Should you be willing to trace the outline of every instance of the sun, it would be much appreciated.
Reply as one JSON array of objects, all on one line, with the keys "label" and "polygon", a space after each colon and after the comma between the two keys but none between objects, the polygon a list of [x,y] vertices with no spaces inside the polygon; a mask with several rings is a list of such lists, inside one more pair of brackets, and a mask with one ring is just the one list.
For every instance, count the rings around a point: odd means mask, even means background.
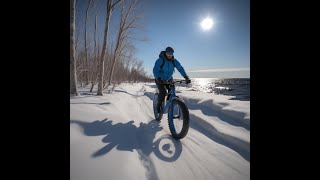
[{"label": "sun", "polygon": [[202,19],[201,25],[202,29],[206,31],[211,29],[214,24],[213,20],[209,17],[205,18],[203,21]]}]

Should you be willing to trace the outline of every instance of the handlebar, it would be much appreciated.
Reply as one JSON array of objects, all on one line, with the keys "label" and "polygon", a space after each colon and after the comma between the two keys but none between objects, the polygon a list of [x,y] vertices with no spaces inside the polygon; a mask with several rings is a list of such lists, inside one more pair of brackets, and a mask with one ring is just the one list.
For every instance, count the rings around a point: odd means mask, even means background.
[{"label": "handlebar", "polygon": [[171,81],[165,80],[163,84],[167,84],[174,85],[175,83],[179,83],[186,82],[186,80],[185,80]]}]

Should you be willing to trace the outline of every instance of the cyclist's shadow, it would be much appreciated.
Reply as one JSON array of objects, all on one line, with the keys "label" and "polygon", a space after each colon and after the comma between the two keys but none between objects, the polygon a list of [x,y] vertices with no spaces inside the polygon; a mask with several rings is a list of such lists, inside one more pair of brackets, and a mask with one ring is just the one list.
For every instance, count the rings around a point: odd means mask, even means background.
[{"label": "cyclist's shadow", "polygon": [[152,152],[160,159],[164,161],[171,162],[176,160],[180,155],[182,151],[182,146],[180,141],[172,138],[171,136],[167,135],[162,136],[154,142],[153,141],[157,132],[163,129],[158,121],[154,120],[148,122],[148,124],[141,122],[139,127],[137,127],[132,123],[135,121],[130,121],[126,123],[122,123],[112,124],[112,120],[107,119],[95,121],[91,123],[75,120],[71,120],[71,123],[75,123],[81,126],[85,135],[90,136],[95,136],[106,135],[101,141],[108,144],[92,154],[92,157],[95,158],[106,154],[114,148],[121,151],[129,151],[133,152],[134,148],[138,152],[141,157],[148,158]]}]

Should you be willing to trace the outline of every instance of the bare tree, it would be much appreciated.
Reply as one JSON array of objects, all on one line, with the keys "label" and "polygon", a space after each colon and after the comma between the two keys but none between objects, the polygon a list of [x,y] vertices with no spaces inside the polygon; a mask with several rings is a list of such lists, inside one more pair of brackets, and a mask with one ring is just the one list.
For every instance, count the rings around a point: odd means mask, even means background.
[{"label": "bare tree", "polygon": [[70,94],[76,96],[78,96],[79,95],[77,90],[76,69],[75,51],[74,40],[75,22],[75,2],[74,0],[70,0]]},{"label": "bare tree", "polygon": [[[141,12],[139,8],[137,8],[138,0],[107,0],[107,10],[106,23],[104,29],[104,35],[102,43],[100,45],[99,35],[98,18],[99,12],[97,14],[98,0],[86,0],[80,3],[85,3],[84,11],[75,12],[75,17],[80,18],[77,13],[83,13],[85,22],[81,28],[75,28],[75,58],[76,74],[81,87],[91,84],[90,93],[98,82],[98,90],[97,95],[103,95],[103,89],[107,88],[112,83],[117,84],[128,80],[133,82],[140,81],[147,76],[143,70],[143,67],[139,67],[139,63],[135,58],[133,51],[135,50],[134,44],[131,43],[131,40],[137,40],[135,35],[133,29],[138,27],[139,24],[137,23],[140,19],[136,12]],[[116,33],[109,29],[111,28],[111,16],[116,5],[122,3],[120,10],[121,13],[119,19],[119,28]],[[108,42],[108,35],[116,34],[117,36],[115,41]],[[92,35],[92,39],[91,36],[90,26],[91,17],[93,17],[94,25]],[[75,6],[81,7],[79,2],[77,1]],[[94,8],[94,16],[89,15]]]},{"label": "bare tree", "polygon": [[137,63],[135,69],[135,75],[133,77],[134,82],[136,82],[140,79],[141,71],[143,71],[143,61],[137,61]]},{"label": "bare tree", "polygon": [[112,3],[112,0],[108,0],[107,5],[107,13],[105,26],[104,39],[103,43],[102,52],[100,58],[99,70],[98,83],[98,88],[97,95],[103,96],[103,86],[104,68],[104,60],[105,52],[107,48],[108,32],[109,28],[110,18],[112,14],[112,12],[115,6],[122,0],[118,0],[114,3]]},{"label": "bare tree", "polygon": [[88,39],[87,41],[88,37],[87,28],[87,24],[89,16],[89,10],[92,0],[88,0],[88,3],[86,9],[85,27],[85,51],[86,57],[85,55],[86,70],[87,70],[86,73],[86,85],[89,84],[89,69],[88,54],[89,54],[88,51]]},{"label": "bare tree", "polygon": [[90,92],[92,92],[94,86],[97,80],[98,64],[98,52],[99,50],[97,48],[97,42],[96,38],[97,30],[97,8],[96,10],[97,4],[97,0],[96,0],[94,4],[95,19],[94,30],[94,60],[92,72],[92,80],[91,85]]},{"label": "bare tree", "polygon": [[[113,59],[111,70],[107,87],[111,84],[112,78],[114,72],[114,68],[117,60],[119,59],[121,55],[121,51],[122,51],[124,46],[123,41],[124,43],[125,38],[127,38],[128,32],[130,29],[135,27],[135,22],[137,21],[138,17],[139,16],[136,16],[132,15],[133,9],[138,0],[132,0],[130,3],[128,8],[126,12],[125,11],[125,3],[126,2],[122,1],[121,6],[121,16],[120,25],[118,33],[117,44],[116,42],[116,47]],[[130,18],[131,16],[131,20]]]}]

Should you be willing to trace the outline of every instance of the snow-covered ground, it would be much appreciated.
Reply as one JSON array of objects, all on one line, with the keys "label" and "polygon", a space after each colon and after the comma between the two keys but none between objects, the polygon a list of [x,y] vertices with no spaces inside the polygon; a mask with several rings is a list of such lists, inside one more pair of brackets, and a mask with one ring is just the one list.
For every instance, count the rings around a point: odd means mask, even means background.
[{"label": "snow-covered ground", "polygon": [[177,87],[177,95],[183,98],[190,111],[190,126],[187,136],[179,141],[171,138],[166,113],[161,122],[154,120],[152,101],[156,88],[155,83],[139,83],[135,84],[122,84],[116,87],[113,93],[95,97],[95,93],[89,93],[89,89],[79,89],[80,97],[70,97],[70,180],[121,180],[126,179],[135,180],[165,180],[169,179],[198,180],[250,180],[250,101],[229,100],[232,96],[217,95],[194,91],[187,87]]}]

